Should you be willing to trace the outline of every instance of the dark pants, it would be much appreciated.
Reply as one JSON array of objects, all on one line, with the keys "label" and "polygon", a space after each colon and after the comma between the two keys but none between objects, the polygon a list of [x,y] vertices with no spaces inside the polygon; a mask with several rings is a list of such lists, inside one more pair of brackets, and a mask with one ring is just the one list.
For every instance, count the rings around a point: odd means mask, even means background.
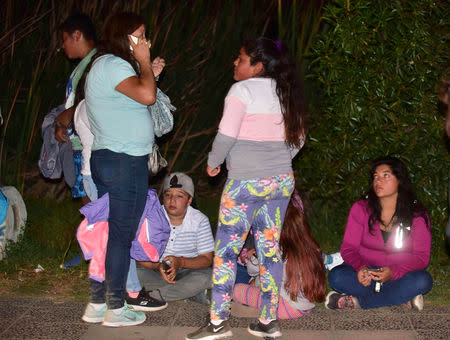
[{"label": "dark pants", "polygon": [[101,283],[93,280],[90,281],[90,289],[91,303],[105,303],[105,288],[106,290],[106,302],[109,309],[121,308],[124,304],[126,280],[130,262],[130,251],[131,243],[135,236],[139,222],[145,207],[148,187],[148,169],[147,165],[148,155],[142,156],[131,156],[127,154],[113,152],[107,149],[92,151],[91,162],[92,177],[97,187],[99,198],[107,192],[109,196],[109,229],[105,263],[105,282]]},{"label": "dark pants", "polygon": [[390,280],[382,285],[380,292],[376,293],[374,291],[375,282],[372,280],[371,285],[366,287],[359,283],[357,276],[357,272],[349,265],[344,263],[332,269],[329,274],[328,279],[332,289],[345,294],[354,296],[358,301],[361,308],[365,309],[385,306],[398,305],[410,301],[416,296],[421,294],[425,294],[431,290],[433,283],[431,275],[424,270],[412,271],[407,273],[397,280]]}]

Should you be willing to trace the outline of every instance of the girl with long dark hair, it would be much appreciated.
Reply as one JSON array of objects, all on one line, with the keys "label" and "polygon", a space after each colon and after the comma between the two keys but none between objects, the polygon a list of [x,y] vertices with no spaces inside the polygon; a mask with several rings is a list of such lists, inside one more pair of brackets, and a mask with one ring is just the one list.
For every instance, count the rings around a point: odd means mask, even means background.
[{"label": "girl with long dark hair", "polygon": [[303,91],[297,70],[285,47],[279,43],[266,38],[258,38],[244,43],[234,64],[234,78],[237,82],[230,89],[225,99],[223,116],[208,159],[207,174],[215,177],[220,171],[221,164],[226,160],[228,172],[228,178],[222,194],[216,238],[211,313],[211,323],[195,332],[188,335],[185,339],[213,339],[226,337],[232,334],[228,321],[232,294],[236,273],[236,261],[251,225],[254,233],[257,255],[260,265],[261,297],[261,310],[259,322],[249,326],[248,330],[252,335],[277,337],[281,335],[277,314],[283,266],[279,244],[279,240],[287,206],[294,188],[294,179],[291,161],[303,144],[306,132],[306,111],[303,99]]},{"label": "girl with long dark hair", "polygon": [[[295,190],[288,205],[280,238],[280,248],[282,253],[283,267],[283,273],[280,294],[280,300],[277,312],[277,319],[287,319],[298,318],[305,315],[315,306],[314,302],[324,301],[326,289],[326,281],[322,253],[307,224],[305,216],[303,212],[303,205],[301,199],[296,190]],[[252,307],[260,308],[261,304],[261,289],[252,285],[239,283],[235,285],[233,292],[233,301]]]},{"label": "girl with long dark hair", "polygon": [[405,165],[396,157],[383,157],[373,161],[370,173],[368,193],[365,198],[355,203],[351,209],[340,253],[345,262],[331,271],[328,278],[332,288],[338,292],[332,291],[327,296],[325,306],[331,309],[350,309],[361,308],[365,309],[393,305],[406,304],[419,310],[423,309],[423,297],[432,287],[432,277],[425,269],[429,263],[431,243],[430,220],[424,206],[417,200]]}]

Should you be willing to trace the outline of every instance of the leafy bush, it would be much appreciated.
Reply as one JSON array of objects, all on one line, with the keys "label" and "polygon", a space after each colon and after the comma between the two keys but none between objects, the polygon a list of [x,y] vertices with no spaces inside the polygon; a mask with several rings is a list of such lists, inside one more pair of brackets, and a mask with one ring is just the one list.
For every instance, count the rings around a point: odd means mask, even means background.
[{"label": "leafy bush", "polygon": [[307,196],[315,204],[310,223],[317,229],[316,234],[324,233],[330,237],[342,237],[347,215],[351,206],[366,190],[370,160],[383,155],[395,155],[404,160],[407,165],[419,198],[430,211],[434,241],[433,258],[437,257],[442,241],[447,212],[447,189],[449,157],[443,134],[443,116],[440,112],[436,93],[443,70],[448,60],[448,17],[443,16],[449,6],[445,3],[428,0],[412,1],[372,0],[344,1],[330,1],[324,8],[324,26],[322,32],[315,37],[310,53],[311,62],[307,78],[315,83],[317,96],[310,120],[309,140],[296,163],[296,168]]}]

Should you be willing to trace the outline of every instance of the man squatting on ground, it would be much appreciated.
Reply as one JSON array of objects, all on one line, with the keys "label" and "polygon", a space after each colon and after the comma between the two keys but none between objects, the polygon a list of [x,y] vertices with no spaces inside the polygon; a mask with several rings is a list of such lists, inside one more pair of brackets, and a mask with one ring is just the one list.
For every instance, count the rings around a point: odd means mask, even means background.
[{"label": "man squatting on ground", "polygon": [[[163,207],[171,229],[168,243],[159,263],[149,262],[138,262],[137,269],[139,281],[147,290],[151,290],[150,295],[157,299],[163,299],[168,302],[190,298],[202,293],[211,286],[213,252],[214,248],[214,241],[209,220],[206,215],[191,206],[194,194],[194,186],[191,178],[183,173],[175,172],[166,178],[163,185]],[[127,296],[127,303],[134,302]],[[129,281],[126,286],[131,286]]]}]

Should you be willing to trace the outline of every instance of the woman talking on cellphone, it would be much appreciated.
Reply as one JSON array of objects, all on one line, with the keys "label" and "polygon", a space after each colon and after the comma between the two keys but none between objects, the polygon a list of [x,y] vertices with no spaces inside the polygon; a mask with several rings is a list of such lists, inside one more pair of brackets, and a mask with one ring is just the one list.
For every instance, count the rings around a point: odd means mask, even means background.
[{"label": "woman talking on cellphone", "polygon": [[130,248],[145,206],[148,187],[148,156],[152,150],[154,139],[153,124],[146,105],[154,104],[156,97],[156,86],[150,58],[150,44],[145,35],[146,28],[144,18],[134,13],[121,12],[112,15],[106,20],[97,53],[89,65],[84,87],[87,112],[92,133],[94,137],[90,165],[93,179],[97,187],[99,197],[109,193],[109,228],[105,262],[105,282],[100,282],[90,279],[90,302],[87,306],[82,319],[87,322],[102,322],[106,326],[116,327],[136,325],[145,321],[145,314],[131,309],[125,303],[125,286],[130,263]]},{"label": "woman talking on cellphone", "polygon": [[431,243],[430,219],[423,205],[416,199],[405,165],[396,157],[385,157],[373,160],[369,181],[369,189],[366,198],[356,202],[351,209],[348,219],[341,250],[344,264],[336,267],[329,272],[329,283],[334,290],[327,295],[325,306],[330,309],[366,309],[387,306],[405,304],[410,308],[423,309],[423,295],[430,291],[433,283],[431,276],[425,269],[429,263]]}]

